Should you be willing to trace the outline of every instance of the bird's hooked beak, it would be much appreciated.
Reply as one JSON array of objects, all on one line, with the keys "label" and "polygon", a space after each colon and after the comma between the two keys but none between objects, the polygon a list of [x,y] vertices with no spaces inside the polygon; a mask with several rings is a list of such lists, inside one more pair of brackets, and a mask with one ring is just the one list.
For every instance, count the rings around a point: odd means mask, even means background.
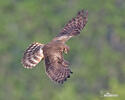
[{"label": "bird's hooked beak", "polygon": [[69,48],[64,48],[63,52],[66,54],[68,54],[69,50]]}]

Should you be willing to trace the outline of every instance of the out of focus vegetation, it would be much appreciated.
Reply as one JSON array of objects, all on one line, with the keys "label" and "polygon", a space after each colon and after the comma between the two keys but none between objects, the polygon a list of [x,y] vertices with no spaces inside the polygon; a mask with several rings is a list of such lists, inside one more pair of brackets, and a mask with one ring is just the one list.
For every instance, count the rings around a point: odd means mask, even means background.
[{"label": "out of focus vegetation", "polygon": [[[123,0],[0,0],[0,100],[125,100],[125,1]],[[87,9],[89,13],[88,23],[85,28],[78,37],[69,40],[67,44],[70,46],[70,53],[64,57],[71,63],[71,68],[74,73],[69,80],[62,85],[59,85],[52,82],[45,73],[45,66],[43,61],[35,68],[31,70],[26,69],[25,70],[21,64],[21,59],[24,51],[28,46],[30,44],[35,41],[43,43],[49,42],[61,29],[66,24],[68,20],[75,16],[77,12],[83,8]],[[118,97],[103,97],[105,92],[109,92],[113,94],[118,94]]]}]

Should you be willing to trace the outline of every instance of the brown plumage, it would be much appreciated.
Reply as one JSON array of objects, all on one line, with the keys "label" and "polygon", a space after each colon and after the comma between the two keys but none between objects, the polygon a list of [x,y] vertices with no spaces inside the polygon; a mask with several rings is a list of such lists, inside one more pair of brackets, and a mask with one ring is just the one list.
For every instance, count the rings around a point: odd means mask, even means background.
[{"label": "brown plumage", "polygon": [[46,72],[50,79],[58,83],[62,83],[67,80],[72,72],[69,68],[69,62],[65,60],[64,61],[63,53],[68,53],[69,49],[69,47],[64,43],[72,37],[78,35],[82,29],[83,29],[87,22],[88,12],[83,10],[79,11],[81,12],[78,12],[77,16],[68,22],[61,31],[52,41],[47,44],[34,43],[31,45],[29,47],[24,54],[24,56],[22,60],[22,62],[25,68],[30,68],[34,67],[39,63],[41,59],[44,59],[45,61],[46,68]]}]

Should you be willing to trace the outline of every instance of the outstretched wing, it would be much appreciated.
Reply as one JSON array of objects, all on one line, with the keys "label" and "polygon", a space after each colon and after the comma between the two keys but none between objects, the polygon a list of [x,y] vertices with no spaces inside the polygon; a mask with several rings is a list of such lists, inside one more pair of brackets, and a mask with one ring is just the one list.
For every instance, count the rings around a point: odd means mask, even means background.
[{"label": "outstretched wing", "polygon": [[26,68],[32,68],[36,66],[44,57],[42,47],[43,49],[44,44],[38,43],[37,42],[32,44],[27,48],[27,49],[24,54],[23,58],[22,59],[22,63],[25,69]]},{"label": "outstretched wing", "polygon": [[46,72],[50,79],[54,81],[55,82],[62,84],[63,82],[67,80],[67,78],[69,78],[71,73],[72,73],[70,69],[69,70],[68,65],[64,64],[65,63],[63,59],[63,61],[60,60],[56,57],[52,58],[49,56],[45,57]]},{"label": "outstretched wing", "polygon": [[72,37],[79,34],[80,32],[85,26],[88,20],[87,16],[88,18],[88,11],[82,10],[78,12],[77,16],[68,22],[61,31],[53,40],[54,41],[60,41],[65,42]]}]

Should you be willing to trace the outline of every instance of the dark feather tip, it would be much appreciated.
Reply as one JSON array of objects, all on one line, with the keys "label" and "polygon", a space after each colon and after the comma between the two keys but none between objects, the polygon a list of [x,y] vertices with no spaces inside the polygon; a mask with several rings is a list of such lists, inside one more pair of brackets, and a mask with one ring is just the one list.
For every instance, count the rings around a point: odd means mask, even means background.
[{"label": "dark feather tip", "polygon": [[70,75],[68,75],[67,78],[70,78]]},{"label": "dark feather tip", "polygon": [[78,15],[87,17],[88,15],[88,10],[82,10],[78,12]]},{"label": "dark feather tip", "polygon": [[62,80],[57,82],[60,84],[63,84],[64,81]]},{"label": "dark feather tip", "polygon": [[71,74],[74,74],[72,73],[74,72],[70,71]]},{"label": "dark feather tip", "polygon": [[68,79],[66,78],[63,80],[66,81]]}]

